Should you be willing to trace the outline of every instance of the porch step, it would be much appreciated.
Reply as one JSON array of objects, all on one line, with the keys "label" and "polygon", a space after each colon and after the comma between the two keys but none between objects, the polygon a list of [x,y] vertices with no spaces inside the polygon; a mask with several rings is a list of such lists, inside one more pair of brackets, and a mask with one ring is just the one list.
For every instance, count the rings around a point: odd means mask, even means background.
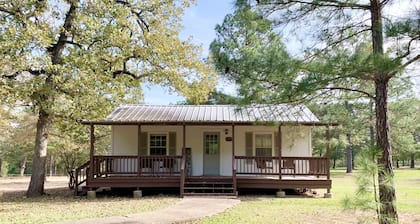
[{"label": "porch step", "polygon": [[222,196],[224,196],[235,197],[236,199],[237,195],[236,193],[184,193],[184,196],[219,196],[217,197]]},{"label": "porch step", "polygon": [[184,196],[236,196],[236,193],[233,187],[233,182],[226,179],[217,180],[213,179],[206,180],[204,179],[196,179],[194,180],[187,180],[184,185]]}]

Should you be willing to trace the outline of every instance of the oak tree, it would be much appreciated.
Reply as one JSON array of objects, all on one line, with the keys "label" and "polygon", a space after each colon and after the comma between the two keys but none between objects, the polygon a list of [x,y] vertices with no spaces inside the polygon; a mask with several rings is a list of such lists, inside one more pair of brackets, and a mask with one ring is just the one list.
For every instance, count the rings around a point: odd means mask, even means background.
[{"label": "oak tree", "polygon": [[38,196],[44,193],[45,166],[50,129],[53,122],[66,121],[79,121],[83,119],[93,119],[105,116],[113,106],[123,101],[127,97],[141,96],[141,83],[146,82],[160,84],[189,98],[196,103],[204,99],[214,83],[214,72],[201,58],[200,48],[194,45],[188,40],[180,40],[178,35],[181,28],[180,21],[183,9],[191,4],[189,0],[170,1],[164,0],[136,1],[138,0],[106,0],[102,1],[86,0],[71,0],[51,1],[23,0],[21,1],[1,1],[0,6],[0,92],[2,98],[6,98],[10,103],[29,108],[37,115],[37,123],[31,181],[27,193],[28,197]]}]

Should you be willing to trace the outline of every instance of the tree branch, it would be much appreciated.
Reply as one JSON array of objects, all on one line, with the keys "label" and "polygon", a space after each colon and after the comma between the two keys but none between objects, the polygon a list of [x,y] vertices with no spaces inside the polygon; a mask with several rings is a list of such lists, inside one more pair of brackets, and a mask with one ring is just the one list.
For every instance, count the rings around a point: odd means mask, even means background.
[{"label": "tree branch", "polygon": [[71,41],[67,40],[66,43],[69,44],[74,45],[80,48],[84,47],[80,44],[73,41]]},{"label": "tree branch", "polygon": [[361,90],[348,88],[344,87],[327,87],[323,88],[319,88],[316,90],[340,90],[353,92],[360,93],[372,99],[376,99],[374,98],[376,97],[367,92]]},{"label": "tree branch", "polygon": [[309,1],[299,0],[273,1],[266,1],[262,0],[264,1],[257,1],[258,4],[263,5],[280,5],[284,6],[298,4],[313,6],[318,7],[329,7],[342,8],[357,9],[370,10],[370,5],[359,4],[355,3],[346,2],[342,2],[338,0],[329,0]]},{"label": "tree branch", "polygon": [[61,31],[57,42],[52,46],[48,48],[47,49],[50,54],[51,54],[51,58],[52,64],[61,64],[61,55],[63,51],[65,46],[68,42],[68,37],[67,33],[72,29],[74,20],[76,16],[77,2],[74,0],[69,0],[70,6],[69,10],[66,15],[62,31]]},{"label": "tree branch", "polygon": [[148,32],[150,32],[149,25],[144,19],[142,15],[142,11],[135,11],[134,9],[129,2],[121,0],[116,0],[116,3],[122,4],[130,8],[131,13],[132,13],[137,16],[138,20],[137,19],[137,23],[144,33],[147,31]]}]

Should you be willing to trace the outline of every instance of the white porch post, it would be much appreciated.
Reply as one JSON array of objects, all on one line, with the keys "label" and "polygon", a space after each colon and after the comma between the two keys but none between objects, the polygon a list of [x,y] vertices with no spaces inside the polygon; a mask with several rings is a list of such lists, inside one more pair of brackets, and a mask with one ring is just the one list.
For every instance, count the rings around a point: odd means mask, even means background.
[{"label": "white porch post", "polygon": [[137,143],[138,145],[137,165],[138,167],[137,173],[138,171],[138,176],[141,176],[142,165],[141,162],[141,124],[138,124],[138,136],[137,134],[138,139]]},{"label": "white porch post", "polygon": [[233,189],[236,194],[237,191],[237,185],[236,172],[236,168],[235,151],[235,126],[236,125],[232,124],[232,174],[233,180],[232,178],[233,184]]}]

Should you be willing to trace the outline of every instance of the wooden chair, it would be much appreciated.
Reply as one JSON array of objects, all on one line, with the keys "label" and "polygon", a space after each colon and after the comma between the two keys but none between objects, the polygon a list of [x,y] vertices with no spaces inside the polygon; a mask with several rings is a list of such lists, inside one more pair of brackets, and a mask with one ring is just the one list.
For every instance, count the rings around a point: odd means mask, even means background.
[{"label": "wooden chair", "polygon": [[256,158],[258,159],[255,159],[257,167],[257,168],[262,169],[273,169],[272,161],[266,159],[262,159]]},{"label": "wooden chair", "polygon": [[284,170],[291,170],[293,171],[293,175],[297,174],[296,173],[295,166],[295,161],[292,159],[283,159],[283,163],[281,169]]}]

